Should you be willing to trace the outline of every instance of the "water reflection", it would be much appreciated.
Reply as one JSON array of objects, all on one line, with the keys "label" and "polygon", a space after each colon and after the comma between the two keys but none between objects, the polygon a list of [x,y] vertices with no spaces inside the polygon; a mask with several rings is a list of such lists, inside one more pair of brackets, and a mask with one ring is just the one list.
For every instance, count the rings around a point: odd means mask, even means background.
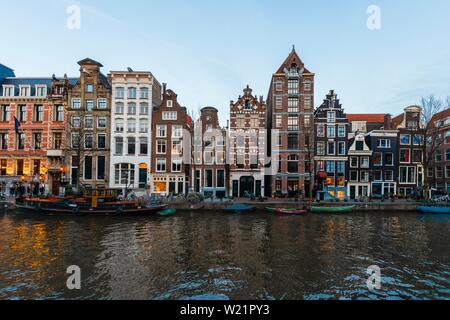
[{"label": "water reflection", "polygon": [[[250,215],[225,215],[215,212],[205,213],[191,212],[164,219],[156,218],[123,219],[107,217],[33,217],[10,214],[0,218],[0,298],[5,299],[206,299],[399,299],[429,298],[450,299],[450,286],[450,217],[426,217],[413,214],[358,214],[346,216],[309,215],[302,217],[275,217],[262,212]],[[366,270],[371,264],[382,267],[382,291],[369,293],[366,286]],[[65,272],[69,265],[79,265],[82,271],[82,290],[70,291],[65,287],[67,276]]]}]

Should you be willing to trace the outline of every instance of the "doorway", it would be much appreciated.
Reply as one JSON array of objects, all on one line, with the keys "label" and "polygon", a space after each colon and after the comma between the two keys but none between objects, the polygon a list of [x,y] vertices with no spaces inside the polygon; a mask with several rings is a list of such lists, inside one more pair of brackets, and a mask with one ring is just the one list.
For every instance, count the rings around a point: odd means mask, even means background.
[{"label": "doorway", "polygon": [[254,190],[255,180],[253,177],[241,177],[240,182],[240,197],[244,197],[244,196],[246,192],[254,195],[255,194]]}]

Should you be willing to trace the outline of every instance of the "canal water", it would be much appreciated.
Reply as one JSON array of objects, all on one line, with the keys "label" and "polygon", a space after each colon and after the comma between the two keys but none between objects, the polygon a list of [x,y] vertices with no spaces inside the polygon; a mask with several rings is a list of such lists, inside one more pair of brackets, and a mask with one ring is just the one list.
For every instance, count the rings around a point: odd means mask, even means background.
[{"label": "canal water", "polygon": [[[149,217],[135,218],[99,217],[36,217],[10,213],[0,215],[0,299],[315,299],[450,299],[450,216],[428,216],[411,213],[380,213],[340,215],[308,215],[300,217],[278,217],[262,212],[245,215],[226,215],[219,212],[203,212],[197,211],[166,218]],[[81,290],[67,290],[67,268],[72,265],[81,267]],[[381,289],[369,290],[367,286],[368,268],[375,265],[381,269]]]}]

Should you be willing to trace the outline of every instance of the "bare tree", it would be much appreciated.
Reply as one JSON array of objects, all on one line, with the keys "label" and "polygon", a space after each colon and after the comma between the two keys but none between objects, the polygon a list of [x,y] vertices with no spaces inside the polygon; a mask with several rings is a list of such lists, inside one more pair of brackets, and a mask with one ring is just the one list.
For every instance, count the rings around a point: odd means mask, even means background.
[{"label": "bare tree", "polygon": [[428,174],[429,169],[435,167],[435,158],[436,152],[441,146],[444,140],[440,134],[440,127],[435,124],[433,120],[434,115],[442,111],[443,109],[443,104],[442,100],[437,98],[433,95],[421,98],[421,105],[422,109],[420,117],[424,128],[422,129],[426,134],[423,145],[423,151],[422,162],[424,173],[424,197],[428,199],[430,187],[430,181]]},{"label": "bare tree", "polygon": [[311,122],[309,125],[305,125],[305,136],[304,134],[305,142],[305,148],[306,152],[305,157],[305,172],[306,176],[309,176],[310,181],[308,193],[304,195],[310,199],[312,198],[315,179],[314,174],[315,174],[314,167],[315,159],[314,161],[315,149],[315,145],[314,138],[315,136],[314,123],[313,121],[314,117],[311,117]]}]

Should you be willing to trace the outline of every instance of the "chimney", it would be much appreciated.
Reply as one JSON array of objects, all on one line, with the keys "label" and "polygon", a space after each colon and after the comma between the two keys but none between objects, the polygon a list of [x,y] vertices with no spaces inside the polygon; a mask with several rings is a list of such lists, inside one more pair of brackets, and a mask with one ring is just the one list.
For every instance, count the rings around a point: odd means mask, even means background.
[{"label": "chimney", "polygon": [[165,83],[162,84],[163,86],[162,90],[163,88],[163,94],[165,94],[167,90],[167,84]]},{"label": "chimney", "polygon": [[392,129],[391,126],[391,116],[390,114],[386,114],[385,117],[384,129],[386,130],[390,130]]}]

